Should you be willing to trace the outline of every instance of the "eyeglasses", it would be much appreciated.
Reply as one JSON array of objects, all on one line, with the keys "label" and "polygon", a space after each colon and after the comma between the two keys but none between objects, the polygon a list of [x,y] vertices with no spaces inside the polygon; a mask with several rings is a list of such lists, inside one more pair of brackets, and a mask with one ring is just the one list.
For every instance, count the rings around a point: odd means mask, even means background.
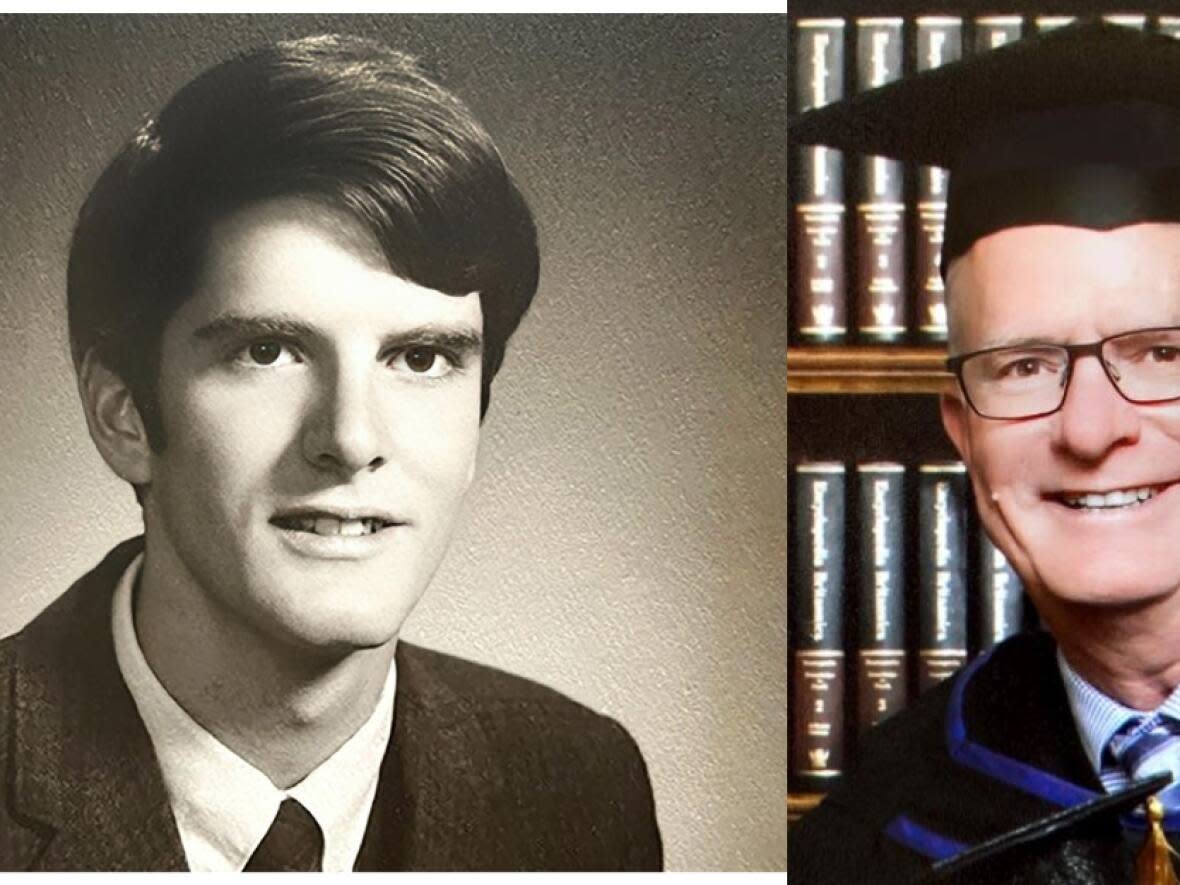
[{"label": "eyeglasses", "polygon": [[1110,382],[1125,400],[1139,404],[1158,403],[1180,399],[1180,326],[1127,331],[1092,343],[1064,345],[1038,343],[992,348],[952,357],[947,360],[947,368],[955,374],[968,404],[981,418],[1012,419],[1039,417],[1056,412],[1064,404],[1074,363],[1081,356],[1096,355]]}]

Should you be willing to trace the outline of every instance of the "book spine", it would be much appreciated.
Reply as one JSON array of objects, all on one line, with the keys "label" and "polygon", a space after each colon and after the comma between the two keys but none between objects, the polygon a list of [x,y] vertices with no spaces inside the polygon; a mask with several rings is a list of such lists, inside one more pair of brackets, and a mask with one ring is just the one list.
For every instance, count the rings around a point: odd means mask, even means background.
[{"label": "book spine", "polygon": [[[796,327],[803,338],[815,341],[839,340],[845,336],[847,328],[847,303],[845,269],[845,201],[842,152],[822,146],[804,146],[799,149],[798,195],[795,202],[797,240],[795,282]],[[796,24],[796,57],[795,80],[800,112],[813,109],[843,98],[845,21],[838,19],[801,19]]]},{"label": "book spine", "polygon": [[1018,15],[977,16],[974,21],[973,53],[979,53],[991,50],[1020,39],[1022,34],[1023,18]]},{"label": "book spine", "polygon": [[919,465],[919,691],[925,691],[951,674],[965,662],[967,654],[966,580],[966,472],[961,462]]},{"label": "book spine", "polygon": [[1137,14],[1133,13],[1112,13],[1101,16],[1104,22],[1138,30],[1146,30],[1147,24],[1147,15],[1141,13]]},{"label": "book spine", "polygon": [[839,775],[843,765],[844,739],[844,599],[845,467],[840,463],[819,462],[797,465],[795,496],[795,548],[792,553],[796,579],[789,595],[796,615],[794,623],[794,695],[791,749],[793,773],[799,777],[824,781]]},{"label": "book spine", "polygon": [[901,464],[881,462],[857,465],[857,495],[860,530],[857,561],[859,565],[857,685],[856,692],[859,729],[862,733],[904,707],[906,703],[907,665],[905,645],[904,488],[905,469]]},{"label": "book spine", "polygon": [[[903,169],[901,162],[878,156],[859,156],[859,184],[855,245],[858,262],[856,315],[858,332],[864,338],[875,341],[896,341],[906,332],[905,261],[905,239]],[[899,79],[902,73],[902,18],[868,18],[857,20],[856,68],[858,91],[865,91]]]},{"label": "book spine", "polygon": [[1038,33],[1044,33],[1070,24],[1075,21],[1076,16],[1070,15],[1041,15],[1036,17],[1035,24]]},{"label": "book spine", "polygon": [[1160,15],[1156,21],[1156,29],[1159,33],[1176,38],[1180,38],[1180,16]]},{"label": "book spine", "polygon": [[[947,327],[944,285],[940,266],[946,211],[948,171],[940,167],[924,166],[919,169],[919,186],[915,252],[918,331],[922,338],[931,341],[946,341]],[[926,16],[917,19],[917,68],[920,72],[959,60],[962,54],[962,20],[956,17]]]},{"label": "book spine", "polygon": [[984,651],[1022,629],[1023,611],[1022,583],[1004,555],[981,530],[978,561],[979,569],[978,585],[980,589],[979,650]]}]

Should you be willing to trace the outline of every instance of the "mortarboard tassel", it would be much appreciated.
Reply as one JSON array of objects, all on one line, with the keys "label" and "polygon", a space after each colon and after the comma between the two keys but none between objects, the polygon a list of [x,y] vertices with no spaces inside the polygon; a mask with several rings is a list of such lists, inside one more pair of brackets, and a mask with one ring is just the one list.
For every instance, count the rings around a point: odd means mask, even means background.
[{"label": "mortarboard tassel", "polygon": [[1164,815],[1163,806],[1156,797],[1152,796],[1145,800],[1149,827],[1136,860],[1136,885],[1180,885],[1175,872],[1171,858],[1172,850],[1163,831],[1162,822]]}]

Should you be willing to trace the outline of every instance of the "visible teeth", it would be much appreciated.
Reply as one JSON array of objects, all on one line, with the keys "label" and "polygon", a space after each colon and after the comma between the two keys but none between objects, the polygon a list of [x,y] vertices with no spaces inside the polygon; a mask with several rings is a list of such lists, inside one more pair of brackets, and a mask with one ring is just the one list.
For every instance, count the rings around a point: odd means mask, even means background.
[{"label": "visible teeth", "polygon": [[383,522],[378,518],[369,518],[342,520],[334,517],[302,517],[291,520],[290,527],[300,531],[327,536],[336,536],[357,537],[375,533],[383,526]]},{"label": "visible teeth", "polygon": [[1150,486],[1133,489],[1117,490],[1106,493],[1087,493],[1073,495],[1069,494],[1063,495],[1064,502],[1069,506],[1076,508],[1101,509],[1123,507],[1138,504],[1151,498],[1156,494],[1155,489]]}]

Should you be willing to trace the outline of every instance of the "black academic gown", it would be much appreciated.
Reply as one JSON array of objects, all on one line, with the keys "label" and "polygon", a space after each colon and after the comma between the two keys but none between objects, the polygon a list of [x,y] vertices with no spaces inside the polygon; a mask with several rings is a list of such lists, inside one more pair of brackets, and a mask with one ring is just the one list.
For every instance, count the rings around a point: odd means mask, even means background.
[{"label": "black academic gown", "polygon": [[[865,740],[856,766],[826,800],[791,830],[788,867],[792,885],[859,882],[898,883],[933,881],[936,865],[957,862],[962,866],[945,881],[999,885],[1003,883],[1125,883],[1133,881],[1133,857],[1143,839],[1143,825],[1127,813],[1147,790],[1141,788],[1123,798],[1107,796],[1087,760],[1078,737],[1055,658],[1055,643],[1046,633],[1027,633],[1009,640],[921,698],[914,706],[880,725]],[[1180,817],[1164,822],[1174,844],[1180,829]],[[980,858],[985,842],[992,849]]]}]

